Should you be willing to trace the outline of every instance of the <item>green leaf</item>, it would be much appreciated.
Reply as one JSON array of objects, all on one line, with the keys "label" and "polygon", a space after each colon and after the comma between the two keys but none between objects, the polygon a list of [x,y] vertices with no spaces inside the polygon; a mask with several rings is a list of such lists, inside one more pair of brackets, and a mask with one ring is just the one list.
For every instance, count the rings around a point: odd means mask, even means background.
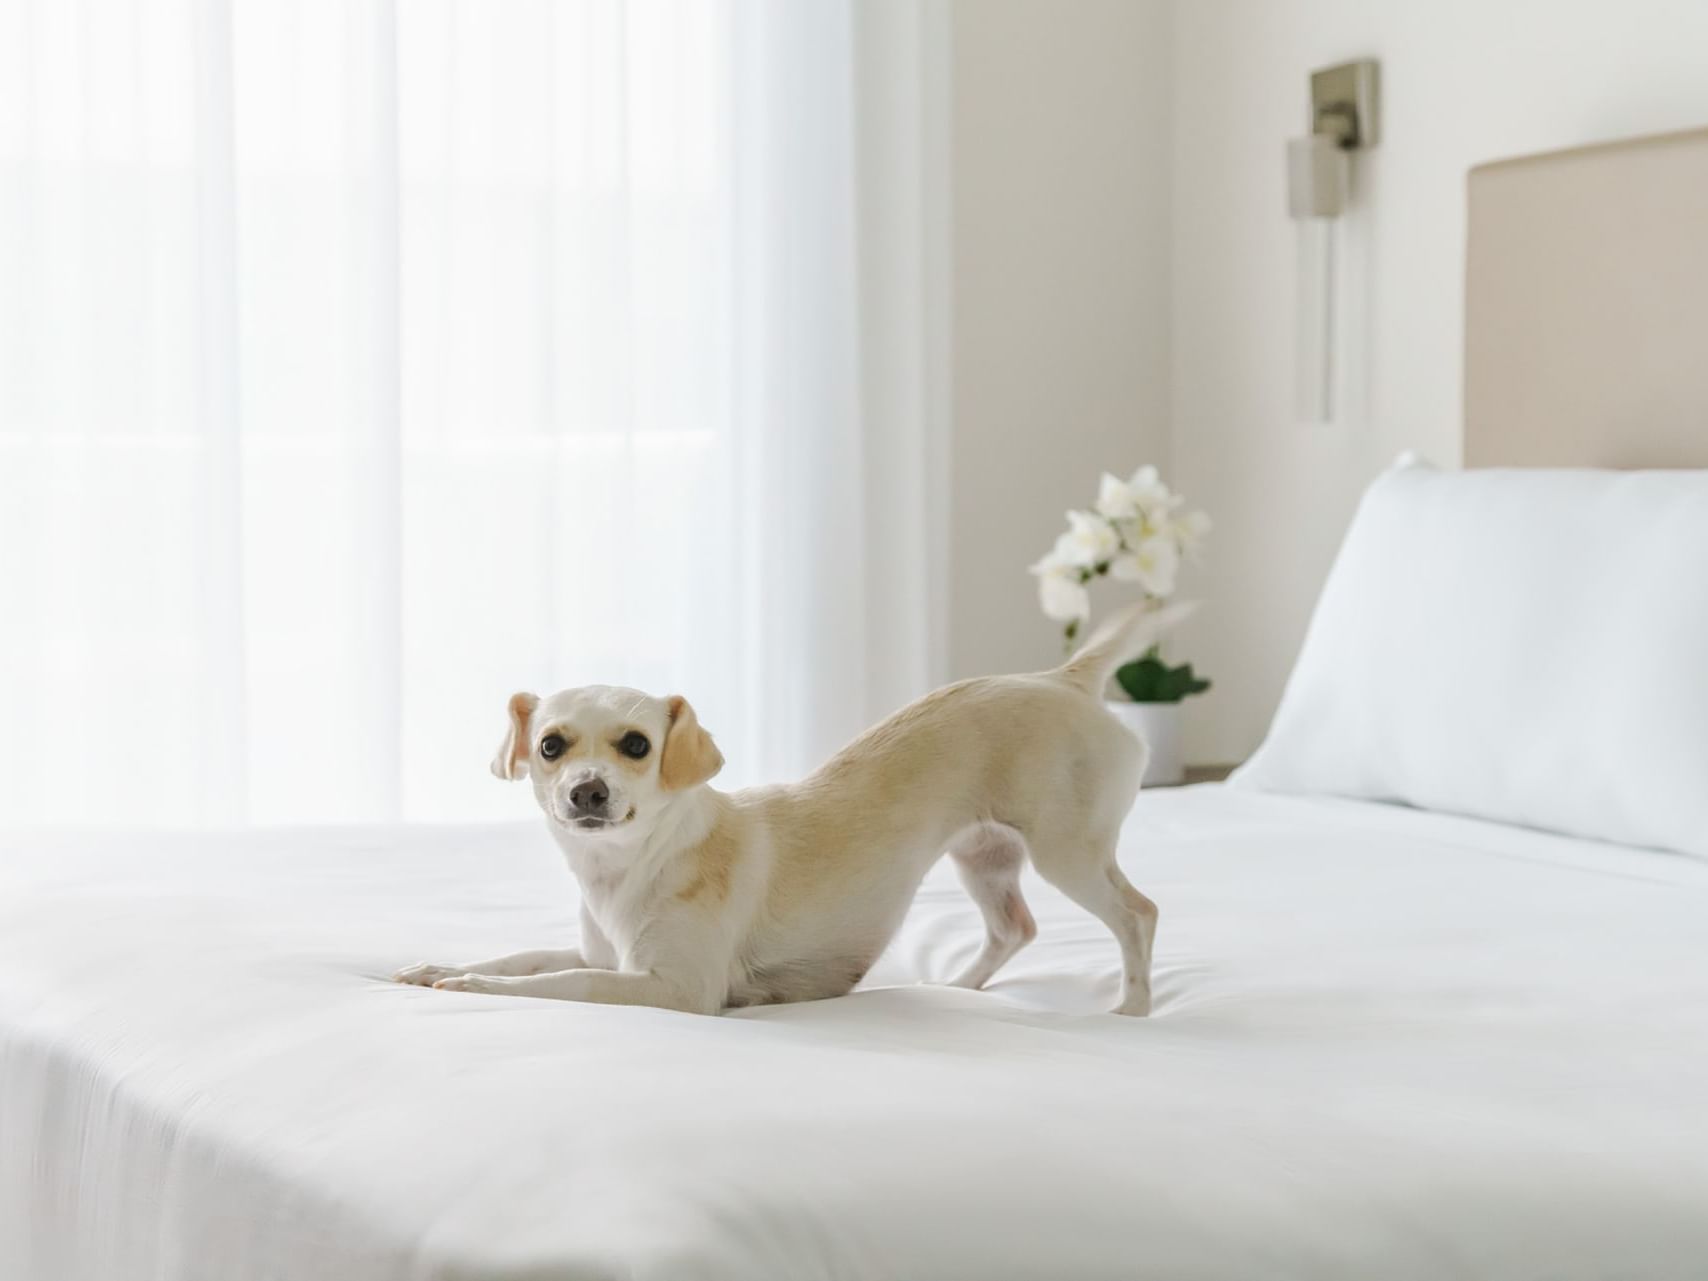
[{"label": "green leaf", "polygon": [[1196,676],[1190,663],[1171,668],[1153,653],[1120,667],[1116,674],[1117,682],[1133,701],[1144,703],[1177,703],[1189,696],[1203,692],[1211,688],[1211,682]]}]

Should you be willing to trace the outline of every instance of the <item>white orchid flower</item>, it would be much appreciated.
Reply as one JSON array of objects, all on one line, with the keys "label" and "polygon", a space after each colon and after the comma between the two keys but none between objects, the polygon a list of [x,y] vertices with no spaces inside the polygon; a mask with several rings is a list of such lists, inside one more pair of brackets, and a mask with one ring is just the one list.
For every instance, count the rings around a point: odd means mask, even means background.
[{"label": "white orchid flower", "polygon": [[1054,554],[1075,567],[1090,569],[1107,562],[1120,549],[1121,541],[1120,536],[1108,520],[1089,512],[1071,511],[1067,513],[1069,528],[1058,540]]},{"label": "white orchid flower", "polygon": [[1171,494],[1167,485],[1161,481],[1158,471],[1153,465],[1145,465],[1136,470],[1126,485],[1138,510],[1146,514],[1165,512],[1180,501]]},{"label": "white orchid flower", "polygon": [[1183,559],[1210,531],[1210,522],[1203,512],[1186,510],[1185,499],[1169,489],[1154,466],[1144,465],[1126,479],[1104,472],[1092,510],[1066,513],[1067,529],[1058,537],[1049,553],[1030,568],[1039,581],[1039,598],[1044,614],[1064,625],[1070,642],[1090,615],[1089,583],[1102,574],[1140,585],[1149,598],[1166,598],[1174,594]]},{"label": "white orchid flower", "polygon": [[1138,497],[1130,483],[1105,472],[1101,478],[1098,497],[1094,506],[1096,511],[1110,521],[1121,522],[1133,520],[1141,515]]},{"label": "white orchid flower", "polygon": [[1070,570],[1058,568],[1039,573],[1039,596],[1041,609],[1046,616],[1055,621],[1064,623],[1082,621],[1090,616],[1090,597],[1085,587]]},{"label": "white orchid flower", "polygon": [[1170,596],[1175,589],[1180,562],[1179,548],[1174,539],[1163,534],[1142,539],[1132,550],[1116,558],[1111,565],[1110,574],[1119,580],[1139,583],[1149,594],[1160,598]]}]

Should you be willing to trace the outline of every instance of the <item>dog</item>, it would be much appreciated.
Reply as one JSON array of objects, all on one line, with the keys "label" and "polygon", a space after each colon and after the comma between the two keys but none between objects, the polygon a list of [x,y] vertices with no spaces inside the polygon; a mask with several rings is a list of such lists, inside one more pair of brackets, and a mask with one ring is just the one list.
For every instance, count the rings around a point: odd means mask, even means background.
[{"label": "dog", "polygon": [[894,936],[927,870],[946,851],[985,921],[983,948],[951,984],[978,990],[1037,932],[1018,880],[1027,857],[1041,875],[1109,927],[1122,950],[1123,989],[1114,1013],[1145,1016],[1151,1008],[1150,967],[1159,909],[1129,883],[1116,863],[1116,837],[1139,787],[1148,749],[1101,705],[1103,689],[1117,666],[1149,646],[1191,606],[1138,607],[1110,620],[1066,664],[1049,672],[968,680],[936,690],[868,730],[801,783],[722,793],[709,786],[724,759],[687,700],[599,685],[567,690],[544,699],[522,692],[508,700],[508,729],[491,768],[503,780],[531,779],[536,800],[582,891],[580,948],[531,951],[467,965],[418,964],[396,973],[396,981],[448,990],[649,1006],[706,1014],[741,1006],[831,998],[852,990]]}]

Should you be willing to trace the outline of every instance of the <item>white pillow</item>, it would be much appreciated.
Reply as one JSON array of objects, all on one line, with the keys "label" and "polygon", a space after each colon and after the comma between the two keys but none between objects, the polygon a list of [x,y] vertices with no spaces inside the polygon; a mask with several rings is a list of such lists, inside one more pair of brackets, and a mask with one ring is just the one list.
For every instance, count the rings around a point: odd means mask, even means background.
[{"label": "white pillow", "polygon": [[1708,471],[1485,470],[1451,473],[1403,463],[1378,478],[1365,494],[1333,567],[1266,742],[1234,779],[1238,786],[1378,799],[1630,844],[1708,854]]}]

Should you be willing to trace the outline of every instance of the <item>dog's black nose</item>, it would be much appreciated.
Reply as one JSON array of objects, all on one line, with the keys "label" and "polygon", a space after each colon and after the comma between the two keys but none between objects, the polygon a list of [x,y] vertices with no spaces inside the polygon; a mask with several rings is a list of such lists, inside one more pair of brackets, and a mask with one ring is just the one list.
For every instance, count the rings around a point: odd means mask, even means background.
[{"label": "dog's black nose", "polygon": [[609,791],[604,781],[598,778],[591,778],[576,785],[571,789],[570,796],[571,804],[578,813],[596,813],[604,809],[609,800]]}]

